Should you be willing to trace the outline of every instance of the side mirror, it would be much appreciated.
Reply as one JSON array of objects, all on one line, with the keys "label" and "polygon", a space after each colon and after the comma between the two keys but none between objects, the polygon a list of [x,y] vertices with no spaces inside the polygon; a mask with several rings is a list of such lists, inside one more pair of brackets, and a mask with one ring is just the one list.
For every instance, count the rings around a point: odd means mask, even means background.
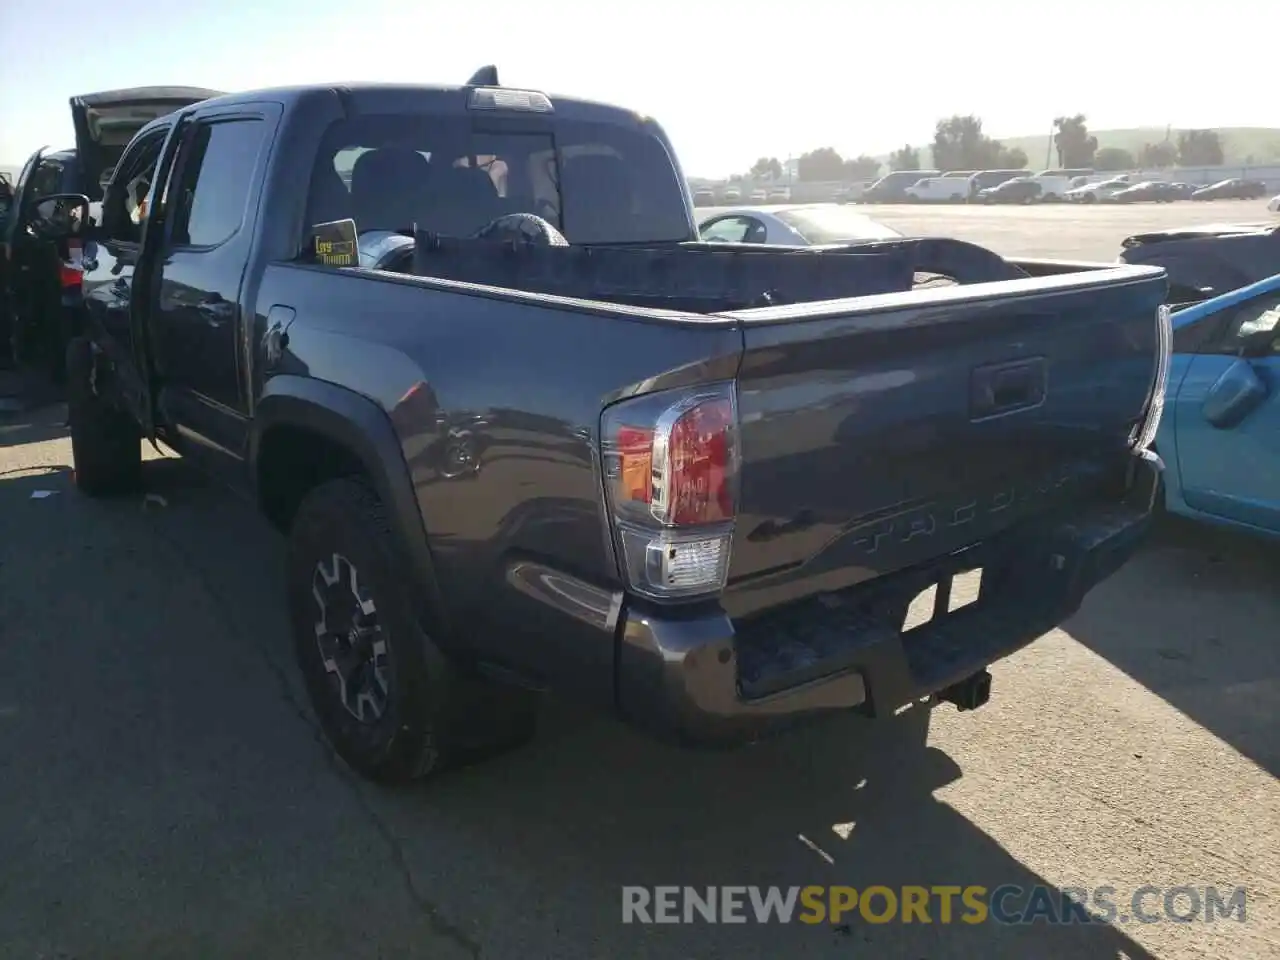
[{"label": "side mirror", "polygon": [[89,201],[86,196],[77,194],[56,194],[42,198],[33,206],[28,222],[36,238],[44,240],[61,240],[79,236],[86,230],[89,220]]},{"label": "side mirror", "polygon": [[1245,359],[1237,359],[1230,365],[1210,388],[1202,405],[1202,414],[1210,425],[1218,429],[1231,429],[1238,425],[1265,400],[1268,394],[1267,387],[1252,366]]},{"label": "side mirror", "polygon": [[1261,358],[1269,355],[1274,351],[1277,340],[1280,340],[1280,330],[1272,329],[1270,330],[1261,330],[1242,340],[1239,355],[1243,358]]}]

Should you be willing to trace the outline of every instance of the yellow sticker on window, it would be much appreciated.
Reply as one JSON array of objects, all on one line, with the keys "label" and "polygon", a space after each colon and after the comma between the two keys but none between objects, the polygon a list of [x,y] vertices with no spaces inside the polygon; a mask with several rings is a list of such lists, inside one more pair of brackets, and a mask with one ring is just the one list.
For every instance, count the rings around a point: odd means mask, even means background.
[{"label": "yellow sticker on window", "polygon": [[332,267],[353,267],[359,265],[359,250],[355,220],[347,219],[317,224],[312,227],[313,246],[316,262]]}]

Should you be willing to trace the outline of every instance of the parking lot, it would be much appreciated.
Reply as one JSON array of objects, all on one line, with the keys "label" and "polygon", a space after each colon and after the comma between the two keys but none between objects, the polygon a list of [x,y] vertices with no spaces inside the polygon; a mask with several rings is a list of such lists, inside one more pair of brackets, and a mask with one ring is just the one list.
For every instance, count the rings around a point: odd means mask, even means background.
[{"label": "parking lot", "polygon": [[[1220,223],[1280,223],[1280,217],[1266,210],[1266,201],[1226,201],[1080,205],[1073,204],[1013,205],[973,205],[857,204],[849,207],[909,235],[937,234],[981,244],[1008,256],[1051,257],[1113,261],[1120,254],[1120,242],[1131,234],[1144,231]],[[703,207],[696,210],[700,222],[726,207]]]},{"label": "parking lot", "polygon": [[[164,457],[148,464],[150,499],[98,504],[74,495],[61,407],[0,419],[0,928],[2,960],[185,958],[582,958],[817,958],[1170,960],[1280,958],[1280,590],[1280,553],[1275,548],[1179,523],[1164,524],[1145,553],[1091,595],[1080,615],[995,668],[993,702],[976,713],[910,711],[892,720],[835,722],[801,735],[722,755],[661,748],[614,722],[553,701],[532,747],[411,790],[384,790],[355,779],[328,752],[294,673],[282,602],[282,541],[247,508]],[[1033,925],[850,922],[840,925],[622,925],[622,885],[672,885],[1111,886],[1122,909],[1142,887],[1247,888],[1245,920],[1136,923]],[[1165,226],[1275,219],[1259,201],[1117,207],[859,207],[907,233],[939,233],[985,244],[1004,254],[1114,260],[1124,235]]]}]

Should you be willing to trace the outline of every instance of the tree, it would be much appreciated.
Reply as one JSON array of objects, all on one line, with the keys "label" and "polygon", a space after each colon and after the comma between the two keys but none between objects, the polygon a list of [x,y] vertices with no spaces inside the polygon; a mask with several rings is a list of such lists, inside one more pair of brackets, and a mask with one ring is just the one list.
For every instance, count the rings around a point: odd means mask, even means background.
[{"label": "tree", "polygon": [[1028,158],[1024,150],[1018,147],[1008,148],[1001,145],[997,158],[996,167],[1002,169],[1024,169],[1028,163]]},{"label": "tree", "polygon": [[919,150],[908,144],[893,152],[889,158],[890,169],[894,171],[915,171],[921,169]]},{"label": "tree", "polygon": [[1177,143],[1177,152],[1178,162],[1183,166],[1216,166],[1224,163],[1224,151],[1220,136],[1216,130],[1206,129],[1193,129],[1179,132]]},{"label": "tree", "polygon": [[1084,114],[1079,114],[1072,116],[1059,116],[1054,119],[1055,132],[1053,139],[1057,154],[1059,167],[1070,169],[1092,167],[1094,165],[1098,142],[1096,137],[1089,135]]},{"label": "tree", "polygon": [[981,120],[973,115],[957,115],[937,121],[933,143],[933,156],[934,166],[943,171],[956,169],[977,170],[1001,168],[1020,169],[1026,165],[1027,159],[1025,152],[1018,148],[1005,148],[1000,142],[989,137],[983,133]]},{"label": "tree", "polygon": [[880,161],[873,157],[863,154],[854,159],[845,159],[844,164],[844,170],[843,179],[854,180],[869,180],[879,177],[881,165]]},{"label": "tree", "polygon": [[1132,169],[1138,166],[1132,153],[1122,148],[1112,147],[1104,147],[1095,153],[1093,166],[1100,171],[1120,171]]},{"label": "tree", "polygon": [[783,172],[782,164],[776,157],[760,157],[748,172],[750,177],[760,179],[781,179]]},{"label": "tree", "polygon": [[844,176],[844,160],[837,151],[829,147],[822,147],[801,155],[797,160],[797,178],[802,181],[840,181]]},{"label": "tree", "polygon": [[1173,166],[1177,161],[1177,149],[1175,145],[1167,140],[1155,143],[1147,143],[1140,149],[1137,159],[1137,166],[1144,168],[1164,168]]}]

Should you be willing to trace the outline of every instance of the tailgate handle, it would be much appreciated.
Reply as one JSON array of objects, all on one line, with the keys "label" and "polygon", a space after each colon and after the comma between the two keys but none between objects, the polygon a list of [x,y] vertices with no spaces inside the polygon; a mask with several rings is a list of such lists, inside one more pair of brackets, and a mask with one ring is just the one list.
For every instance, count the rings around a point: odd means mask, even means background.
[{"label": "tailgate handle", "polygon": [[976,420],[1036,407],[1044,401],[1047,381],[1045,360],[1042,356],[1028,359],[974,368],[971,381],[971,419]]}]

